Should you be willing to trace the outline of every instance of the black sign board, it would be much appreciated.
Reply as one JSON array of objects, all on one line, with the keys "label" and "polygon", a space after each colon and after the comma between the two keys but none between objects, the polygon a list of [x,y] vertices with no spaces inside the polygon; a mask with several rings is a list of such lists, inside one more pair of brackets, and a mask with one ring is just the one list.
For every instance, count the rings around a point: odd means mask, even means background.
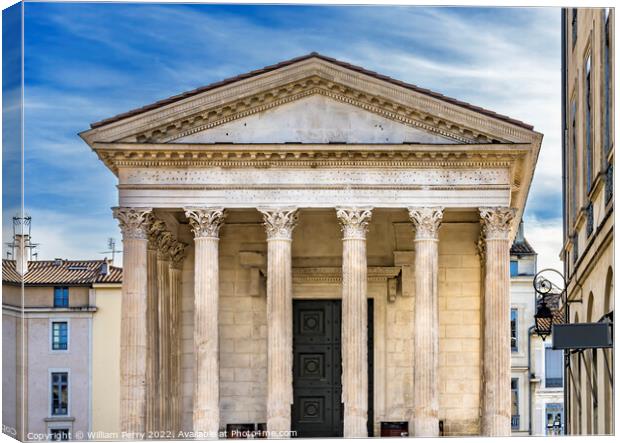
[{"label": "black sign board", "polygon": [[598,323],[554,324],[552,330],[552,345],[553,349],[576,349],[599,348],[608,348],[613,346],[612,328],[611,323],[601,322]]}]

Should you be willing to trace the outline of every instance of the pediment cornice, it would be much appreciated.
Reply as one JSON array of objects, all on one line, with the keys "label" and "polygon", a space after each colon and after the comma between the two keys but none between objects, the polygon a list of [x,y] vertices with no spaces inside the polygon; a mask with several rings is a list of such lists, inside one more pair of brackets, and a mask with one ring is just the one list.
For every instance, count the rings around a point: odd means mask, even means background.
[{"label": "pediment cornice", "polygon": [[214,167],[229,168],[339,168],[347,167],[372,168],[481,168],[498,167],[515,168],[517,163],[522,163],[528,156],[531,147],[527,144],[481,144],[477,145],[433,144],[226,144],[215,144],[117,143],[103,143],[99,142],[94,144],[94,148],[101,160],[117,175],[119,168],[146,168],[169,167],[196,168]]},{"label": "pediment cornice", "polygon": [[320,94],[413,127],[446,137],[461,143],[489,143],[506,142],[527,143],[535,140],[539,134],[527,129],[467,108],[450,103],[362,73],[357,72],[317,59],[310,59],[258,76],[238,81],[159,108],[92,129],[81,134],[89,144],[99,141],[153,142],[164,143],[238,119],[260,112],[315,94]]}]

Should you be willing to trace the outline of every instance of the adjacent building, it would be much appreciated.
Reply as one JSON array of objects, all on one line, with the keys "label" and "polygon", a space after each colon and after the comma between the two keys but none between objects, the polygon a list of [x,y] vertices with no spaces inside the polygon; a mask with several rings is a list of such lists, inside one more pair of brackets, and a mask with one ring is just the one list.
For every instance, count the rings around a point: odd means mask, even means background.
[{"label": "adjacent building", "polygon": [[233,429],[266,429],[272,435],[365,437],[390,432],[420,436],[455,435],[511,435],[510,348],[510,251],[524,207],[543,136],[528,124],[314,52],[176,96],[93,124],[80,135],[118,179],[119,207],[113,211],[123,234],[123,269],[120,429],[137,437],[157,429],[174,436],[216,436]]},{"label": "adjacent building", "polygon": [[[573,8],[562,11],[563,46],[563,110],[564,224],[564,243],[561,255],[568,284],[569,312],[569,319],[571,323],[613,322],[614,300],[614,211],[614,175],[613,171],[614,157],[614,9]],[[568,402],[566,407],[569,434],[612,434],[614,430],[613,379],[613,349],[572,350],[566,371]]]},{"label": "adjacent building", "polygon": [[523,234],[523,225],[521,225],[510,251],[511,299],[511,357],[512,369],[511,382],[512,418],[511,422],[513,435],[562,435],[564,431],[563,411],[564,393],[563,370],[563,352],[551,348],[551,336],[543,341],[534,331],[535,298],[533,280],[537,270],[537,254]]},{"label": "adjacent building", "polygon": [[108,260],[89,260],[81,261],[58,259],[54,260],[24,261],[16,267],[16,260],[2,260],[3,359],[3,425],[16,431],[14,437],[24,440],[90,438],[92,431],[118,432],[120,317],[120,304],[122,269],[111,265]]}]

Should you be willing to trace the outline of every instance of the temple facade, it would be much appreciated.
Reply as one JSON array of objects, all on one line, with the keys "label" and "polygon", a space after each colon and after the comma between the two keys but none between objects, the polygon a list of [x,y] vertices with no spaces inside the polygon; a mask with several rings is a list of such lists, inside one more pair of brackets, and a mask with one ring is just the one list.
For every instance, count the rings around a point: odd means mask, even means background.
[{"label": "temple facade", "polygon": [[458,435],[511,435],[510,248],[521,219],[542,138],[530,125],[325,56],[313,53],[194,90],[94,124],[80,135],[118,179],[119,202],[114,211],[123,235],[123,287],[121,343],[120,430],[136,438],[192,436],[214,438],[234,429],[264,429],[272,436],[363,437],[395,431],[417,436]]}]

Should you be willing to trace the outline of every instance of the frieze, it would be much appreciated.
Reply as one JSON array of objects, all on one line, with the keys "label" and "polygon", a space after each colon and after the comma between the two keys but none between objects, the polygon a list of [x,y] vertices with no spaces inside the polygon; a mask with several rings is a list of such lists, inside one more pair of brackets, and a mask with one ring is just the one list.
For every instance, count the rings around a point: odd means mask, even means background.
[{"label": "frieze", "polygon": [[195,185],[247,187],[264,187],[319,184],[321,186],[329,185],[334,188],[339,185],[382,186],[387,187],[425,185],[451,186],[458,185],[487,185],[510,184],[509,169],[467,169],[449,170],[445,169],[401,170],[358,170],[342,168],[338,170],[281,170],[259,169],[230,170],[208,169],[139,169],[124,171],[119,178],[122,185],[144,185],[148,184],[167,185]]}]

